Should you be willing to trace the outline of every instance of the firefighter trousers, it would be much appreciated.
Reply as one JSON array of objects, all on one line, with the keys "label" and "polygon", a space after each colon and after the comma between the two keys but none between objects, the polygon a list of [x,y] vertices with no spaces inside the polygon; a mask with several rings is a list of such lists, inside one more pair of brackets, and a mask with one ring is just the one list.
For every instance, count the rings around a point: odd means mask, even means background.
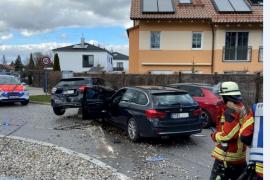
[{"label": "firefighter trousers", "polygon": [[237,179],[244,171],[247,165],[246,164],[236,165],[228,165],[225,169],[224,163],[223,161],[215,160],[211,173],[210,180],[237,180]]}]

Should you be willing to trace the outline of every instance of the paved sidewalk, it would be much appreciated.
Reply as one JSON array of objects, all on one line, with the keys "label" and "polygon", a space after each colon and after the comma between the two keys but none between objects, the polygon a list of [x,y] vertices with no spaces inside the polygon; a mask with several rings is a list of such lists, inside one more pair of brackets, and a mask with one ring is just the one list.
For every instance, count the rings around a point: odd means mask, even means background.
[{"label": "paved sidewalk", "polygon": [[92,157],[75,152],[68,149],[57,146],[52,144],[40,142],[22,138],[13,137],[11,138],[0,138],[0,161],[4,163],[0,163],[0,180],[1,176],[5,179],[77,179],[90,179],[101,180],[105,179],[120,180],[126,180],[130,178],[120,173],[115,169]]},{"label": "paved sidewalk", "polygon": [[30,96],[42,95],[46,95],[46,93],[44,93],[43,88],[29,87],[29,90]]}]

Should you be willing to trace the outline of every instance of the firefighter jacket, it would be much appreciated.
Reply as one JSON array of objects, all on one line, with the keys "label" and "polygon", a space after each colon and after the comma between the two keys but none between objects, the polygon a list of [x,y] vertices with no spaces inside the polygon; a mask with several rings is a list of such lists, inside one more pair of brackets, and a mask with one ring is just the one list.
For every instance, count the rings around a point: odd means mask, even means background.
[{"label": "firefighter jacket", "polygon": [[[221,112],[223,112],[222,113],[219,125],[217,126],[217,130],[218,131],[213,134],[212,133],[212,138],[217,144],[215,148],[212,153],[212,157],[220,161],[223,161],[225,165],[228,164],[242,164],[246,163],[246,145],[244,145],[241,141],[239,134],[241,126],[241,123],[246,115],[245,106],[241,103],[237,104],[231,103],[233,102],[228,102]],[[225,143],[227,146],[223,147]]]}]

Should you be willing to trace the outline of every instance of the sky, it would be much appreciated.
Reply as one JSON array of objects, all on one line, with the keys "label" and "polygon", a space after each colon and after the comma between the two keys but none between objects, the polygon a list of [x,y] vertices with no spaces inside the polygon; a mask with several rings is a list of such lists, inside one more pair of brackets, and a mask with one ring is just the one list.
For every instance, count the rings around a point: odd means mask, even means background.
[{"label": "sky", "polygon": [[84,36],[86,42],[104,47],[110,50],[118,51],[128,55],[128,39],[126,29],[133,25],[129,18],[130,0],[0,0],[0,64],[4,56],[8,62],[14,61],[19,54],[25,63],[29,57],[31,52],[41,52],[45,54],[49,54],[51,49],[68,45],[80,43],[81,36]]}]

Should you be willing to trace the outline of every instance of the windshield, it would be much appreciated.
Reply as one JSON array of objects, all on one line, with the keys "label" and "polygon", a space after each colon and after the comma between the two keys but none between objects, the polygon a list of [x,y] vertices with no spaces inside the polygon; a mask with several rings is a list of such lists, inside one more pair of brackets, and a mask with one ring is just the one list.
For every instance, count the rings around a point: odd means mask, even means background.
[{"label": "windshield", "polygon": [[89,84],[89,82],[87,80],[83,79],[64,79],[60,81],[57,86],[79,86],[87,84]]},{"label": "windshield", "polygon": [[191,96],[189,94],[185,93],[167,93],[163,94],[164,93],[160,94],[153,94],[153,99],[156,106],[160,106],[177,105],[185,105],[183,106],[194,105],[195,103],[195,102]]},{"label": "windshield", "polygon": [[20,84],[20,81],[16,78],[12,76],[0,76],[0,84],[2,84],[15,85]]}]

